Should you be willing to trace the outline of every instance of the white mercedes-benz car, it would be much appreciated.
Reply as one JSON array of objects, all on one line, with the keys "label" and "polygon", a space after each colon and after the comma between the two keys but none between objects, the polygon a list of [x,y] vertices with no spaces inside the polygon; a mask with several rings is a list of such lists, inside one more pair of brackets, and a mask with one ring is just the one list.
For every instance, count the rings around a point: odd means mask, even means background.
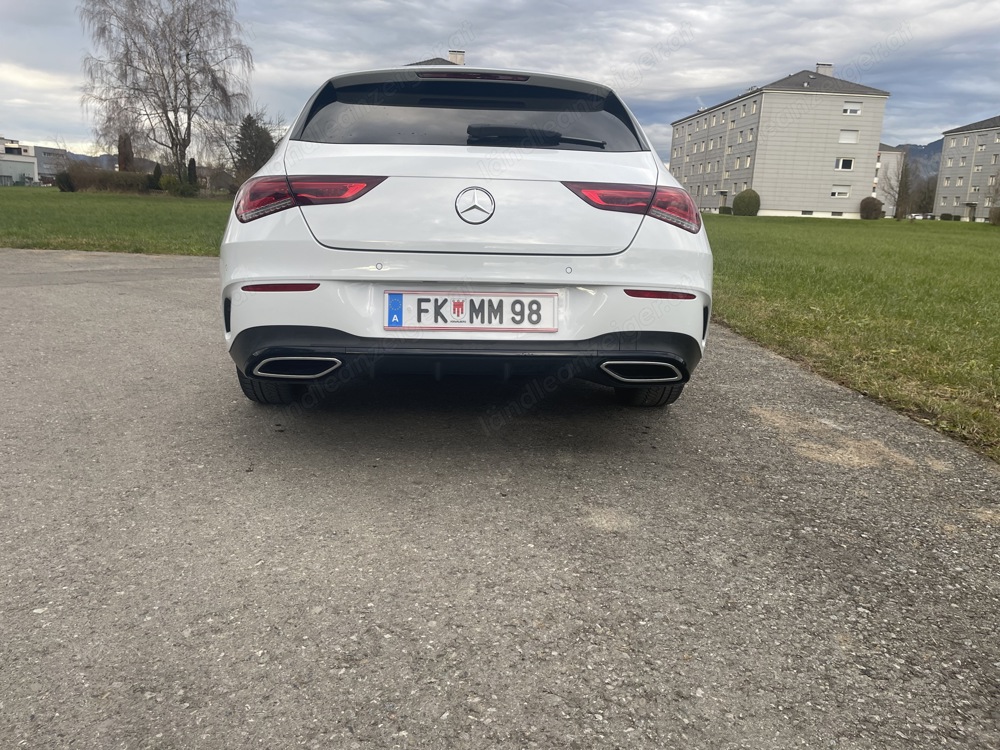
[{"label": "white mercedes-benz car", "polygon": [[611,88],[585,80],[539,73],[446,66],[418,66],[344,74],[330,79],[311,97],[268,163],[241,187],[221,245],[222,309],[225,337],[243,391],[250,400],[270,404],[293,403],[309,384],[395,373],[508,377],[544,373],[547,384],[577,376],[611,387],[626,404],[660,406],[676,401],[703,354],[710,318],[713,264],[709,243],[695,204],[661,163],[635,118]]}]

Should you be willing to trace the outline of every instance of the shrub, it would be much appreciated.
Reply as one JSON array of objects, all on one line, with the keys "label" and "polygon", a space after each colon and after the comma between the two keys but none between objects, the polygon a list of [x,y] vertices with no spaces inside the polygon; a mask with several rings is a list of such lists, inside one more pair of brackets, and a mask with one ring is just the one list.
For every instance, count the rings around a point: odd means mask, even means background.
[{"label": "shrub", "polygon": [[732,211],[734,215],[743,216],[757,216],[760,208],[760,197],[758,193],[752,189],[747,189],[736,195],[733,201]]},{"label": "shrub", "polygon": [[948,213],[942,213],[940,216],[940,220],[943,221],[951,221],[952,219],[952,214]]},{"label": "shrub", "polygon": [[952,221],[961,221],[963,217],[961,217],[963,216],[959,214],[957,215],[953,215],[952,217]]},{"label": "shrub", "polygon": [[56,174],[56,185],[60,192],[75,192],[76,189],[69,171],[62,171]]},{"label": "shrub", "polygon": [[719,214],[728,215],[732,215],[733,211],[732,207],[728,206],[723,206],[719,208]]},{"label": "shrub", "polygon": [[197,168],[195,158],[190,158],[187,167],[187,183],[192,186],[194,186],[197,192],[198,187]]},{"label": "shrub", "polygon": [[988,221],[990,225],[996,226],[1000,226],[1000,206],[989,209]]},{"label": "shrub", "polygon": [[75,191],[96,191],[140,193],[146,191],[146,175],[140,173],[128,172],[124,173],[98,169],[86,164],[78,163],[71,165],[67,170],[69,179]]},{"label": "shrub", "polygon": [[166,191],[175,196],[182,197],[193,197],[197,195],[198,191],[197,186],[182,182],[175,174],[167,174],[162,176],[160,181],[161,189]]},{"label": "shrub", "polygon": [[161,190],[161,180],[163,175],[161,166],[158,162],[154,167],[154,171],[151,174],[147,176],[147,190]]},{"label": "shrub", "polygon": [[860,204],[860,217],[864,220],[873,220],[881,218],[885,215],[883,211],[883,202],[874,197],[870,196],[863,199]]}]

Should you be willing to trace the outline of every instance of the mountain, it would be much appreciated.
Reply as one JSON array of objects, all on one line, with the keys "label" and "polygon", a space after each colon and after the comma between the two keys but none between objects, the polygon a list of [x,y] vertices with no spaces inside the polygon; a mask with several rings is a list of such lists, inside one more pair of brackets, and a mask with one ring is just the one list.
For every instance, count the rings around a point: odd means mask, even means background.
[{"label": "mountain", "polygon": [[[66,156],[69,161],[87,164],[95,168],[104,170],[113,171],[117,169],[118,160],[116,155],[109,154],[105,154],[98,156],[91,156],[78,154],[71,152],[67,152]],[[155,162],[140,157],[136,157],[133,162],[134,166],[134,171],[151,173],[155,166]]]},{"label": "mountain", "polygon": [[937,174],[939,170],[944,138],[941,138],[927,145],[901,144],[895,148],[905,151],[912,167],[916,167],[919,176],[924,177]]}]

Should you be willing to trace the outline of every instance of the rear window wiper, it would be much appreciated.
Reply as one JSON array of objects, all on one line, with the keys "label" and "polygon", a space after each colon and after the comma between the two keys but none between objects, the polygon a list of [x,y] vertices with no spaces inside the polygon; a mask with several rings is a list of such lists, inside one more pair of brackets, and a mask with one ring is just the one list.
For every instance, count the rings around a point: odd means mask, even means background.
[{"label": "rear window wiper", "polygon": [[553,146],[562,143],[586,146],[603,149],[607,146],[607,141],[568,136],[556,131],[526,127],[479,124],[472,124],[467,127],[468,145],[480,145],[484,142],[511,141],[523,147],[536,147]]}]

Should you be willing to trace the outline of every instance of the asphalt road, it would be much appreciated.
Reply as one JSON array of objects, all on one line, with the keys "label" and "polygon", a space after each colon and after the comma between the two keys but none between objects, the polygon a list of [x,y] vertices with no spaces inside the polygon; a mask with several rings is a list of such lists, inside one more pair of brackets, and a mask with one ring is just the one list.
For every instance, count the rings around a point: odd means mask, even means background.
[{"label": "asphalt road", "polygon": [[526,384],[406,382],[358,384],[296,410],[256,406],[241,395],[219,331],[214,259],[0,250],[0,565],[0,748],[895,748],[1000,747],[1000,470],[967,449],[716,327],[708,353],[682,400],[664,412],[621,408],[601,388],[573,382],[548,395]]}]

